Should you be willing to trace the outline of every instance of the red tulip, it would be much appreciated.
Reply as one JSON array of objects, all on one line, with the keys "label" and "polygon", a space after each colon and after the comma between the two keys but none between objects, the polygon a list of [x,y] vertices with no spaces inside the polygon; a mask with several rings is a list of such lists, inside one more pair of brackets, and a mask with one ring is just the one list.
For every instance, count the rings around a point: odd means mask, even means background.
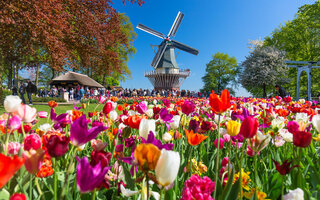
[{"label": "red tulip", "polygon": [[108,114],[112,111],[113,107],[112,103],[109,101],[104,105],[103,109],[103,113],[107,115]]},{"label": "red tulip", "polygon": [[259,123],[257,118],[251,116],[247,116],[243,121],[240,128],[240,135],[241,135],[246,138],[253,138],[256,134],[258,129]]},{"label": "red tulip", "polygon": [[289,162],[286,160],[284,161],[282,165],[281,165],[277,162],[274,160],[273,161],[274,163],[278,172],[282,175],[284,175],[289,174],[292,169],[296,167],[299,167],[299,165],[295,165],[291,167],[290,166],[290,165],[292,162],[293,161]]},{"label": "red tulip", "polygon": [[0,188],[2,188],[20,168],[24,163],[24,158],[21,158],[17,156],[11,157],[3,155],[5,154],[0,154]]},{"label": "red tulip", "polygon": [[312,134],[308,132],[302,131],[297,131],[293,133],[293,143],[295,146],[304,148],[309,146],[311,144],[312,138]]},{"label": "red tulip", "polygon": [[46,142],[47,151],[50,156],[55,157],[59,157],[65,154],[69,149],[69,143],[70,139],[64,136],[52,135],[51,135],[49,139]]},{"label": "red tulip", "polygon": [[231,107],[230,100],[230,94],[228,90],[226,89],[225,88],[222,92],[220,97],[212,91],[212,94],[210,94],[209,102],[212,109],[215,113],[220,114],[224,112],[229,108]]},{"label": "red tulip", "polygon": [[26,196],[22,193],[16,193],[12,195],[9,200],[26,200],[27,199]]}]

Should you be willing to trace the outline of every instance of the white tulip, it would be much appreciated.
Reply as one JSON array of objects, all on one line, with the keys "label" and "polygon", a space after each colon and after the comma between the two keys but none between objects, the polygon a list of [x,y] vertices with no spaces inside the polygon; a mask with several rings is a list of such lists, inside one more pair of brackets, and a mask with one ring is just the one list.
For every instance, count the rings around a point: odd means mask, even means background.
[{"label": "white tulip", "polygon": [[305,103],[305,99],[299,99],[299,101],[302,105],[303,104]]},{"label": "white tulip", "polygon": [[320,132],[320,115],[314,115],[312,119],[312,123],[315,128],[318,132],[319,134]]},{"label": "white tulip", "polygon": [[123,129],[127,126],[125,124],[121,123],[120,123],[118,127],[121,131]]},{"label": "white tulip", "polygon": [[7,112],[14,112],[18,110],[20,106],[22,101],[19,96],[10,95],[6,96],[6,97],[4,101],[4,107]]},{"label": "white tulip", "polygon": [[289,190],[289,193],[283,196],[283,200],[304,200],[304,193],[302,189],[298,188],[294,190]]},{"label": "white tulip", "polygon": [[174,115],[172,119],[174,121],[168,125],[170,125],[170,128],[174,129],[178,129],[179,128],[180,120],[181,119],[180,115]]},{"label": "white tulip", "polygon": [[139,135],[145,139],[147,140],[148,136],[151,130],[155,135],[155,120],[151,119],[151,120],[146,119],[142,119],[139,126]]},{"label": "white tulip", "polygon": [[155,170],[156,176],[158,183],[162,185],[163,186],[167,186],[174,182],[177,176],[180,166],[180,156],[178,152],[170,151],[165,150],[167,149],[162,149],[161,154],[157,163]]},{"label": "white tulip", "polygon": [[147,116],[151,118],[152,117],[154,113],[153,114],[153,109],[148,109],[145,113]]},{"label": "white tulip", "polygon": [[139,193],[139,191],[134,191],[127,189],[121,184],[120,185],[120,189],[122,194],[127,197],[130,197]]},{"label": "white tulip", "polygon": [[285,119],[282,117],[278,117],[274,119],[273,119],[271,123],[271,127],[274,129],[277,128],[279,130],[285,127]]},{"label": "white tulip", "polygon": [[288,142],[292,143],[293,141],[293,134],[292,134],[286,129],[282,129],[279,131],[279,135],[287,142]]},{"label": "white tulip", "polygon": [[170,134],[167,132],[163,134],[162,139],[164,142],[167,142],[171,141],[172,137],[171,134]]},{"label": "white tulip", "polygon": [[46,133],[48,131],[51,129],[51,125],[47,123],[43,124],[39,126],[39,130],[40,130]]},{"label": "white tulip", "polygon": [[154,99],[153,102],[154,105],[158,105],[156,104],[158,103],[156,99]]},{"label": "white tulip", "polygon": [[308,117],[307,113],[297,113],[296,116],[296,120],[297,122],[302,121],[305,123],[307,123],[309,120],[309,115]]},{"label": "white tulip", "polygon": [[113,121],[115,121],[118,117],[118,115],[116,111],[114,110],[110,112],[109,115],[110,119]]}]

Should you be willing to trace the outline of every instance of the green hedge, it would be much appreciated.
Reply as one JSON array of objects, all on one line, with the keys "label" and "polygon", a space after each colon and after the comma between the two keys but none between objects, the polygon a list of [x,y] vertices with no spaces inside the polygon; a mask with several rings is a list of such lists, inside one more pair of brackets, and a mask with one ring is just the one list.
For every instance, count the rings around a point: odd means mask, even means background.
[{"label": "green hedge", "polygon": [[[31,98],[32,98],[32,102],[48,102],[52,100],[56,101],[57,102],[66,102],[66,100],[62,98],[54,97],[37,97],[33,94]],[[4,98],[9,95],[12,95],[12,91],[5,89],[3,89],[3,96]],[[24,96],[27,104],[28,101],[28,97],[26,93],[25,94]],[[19,96],[20,98],[20,93]]]}]

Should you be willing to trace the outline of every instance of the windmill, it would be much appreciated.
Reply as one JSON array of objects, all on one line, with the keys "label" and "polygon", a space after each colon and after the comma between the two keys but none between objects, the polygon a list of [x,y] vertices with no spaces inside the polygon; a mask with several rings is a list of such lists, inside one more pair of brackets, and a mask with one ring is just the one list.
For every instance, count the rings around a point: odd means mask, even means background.
[{"label": "windmill", "polygon": [[175,35],[179,27],[184,16],[180,11],[178,14],[168,34],[168,35],[161,33],[141,24],[138,24],[137,28],[164,40],[158,45],[158,49],[152,61],[151,65],[155,70],[150,72],[146,72],[145,75],[150,81],[153,85],[156,90],[165,89],[179,89],[184,80],[190,75],[190,70],[183,70],[179,69],[176,61],[175,48],[196,55],[200,52],[198,50],[179,42],[172,39]]}]

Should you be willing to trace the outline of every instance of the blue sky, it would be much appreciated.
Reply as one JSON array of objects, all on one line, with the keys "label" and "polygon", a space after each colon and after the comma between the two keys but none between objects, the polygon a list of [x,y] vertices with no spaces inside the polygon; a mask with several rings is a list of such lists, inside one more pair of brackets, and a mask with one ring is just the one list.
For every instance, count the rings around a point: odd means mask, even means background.
[{"label": "blue sky", "polygon": [[[125,7],[122,3],[122,0],[115,0],[115,8],[120,12],[126,13],[132,23],[136,27],[139,22],[164,34],[168,33],[179,10],[185,15],[174,39],[200,50],[199,56],[195,56],[181,51],[177,58],[177,62],[180,68],[187,68],[191,69],[191,75],[184,83],[181,89],[198,90],[204,86],[201,78],[204,74],[206,65],[211,59],[211,56],[217,52],[223,52],[235,57],[240,64],[249,53],[248,44],[249,40],[262,39],[266,36],[270,35],[273,30],[286,21],[293,19],[299,7],[305,4],[311,4],[316,1],[313,0],[219,0],[145,0],[145,4],[141,6],[127,2]],[[161,41],[161,39],[135,28],[138,37],[134,43],[137,53],[131,57],[128,65],[132,73],[132,79],[120,83],[123,88],[153,88],[148,79],[144,77],[144,72],[153,70],[150,64],[155,54],[149,44],[159,45]],[[249,96],[248,92],[243,88],[240,87],[235,95],[240,96]]]}]

